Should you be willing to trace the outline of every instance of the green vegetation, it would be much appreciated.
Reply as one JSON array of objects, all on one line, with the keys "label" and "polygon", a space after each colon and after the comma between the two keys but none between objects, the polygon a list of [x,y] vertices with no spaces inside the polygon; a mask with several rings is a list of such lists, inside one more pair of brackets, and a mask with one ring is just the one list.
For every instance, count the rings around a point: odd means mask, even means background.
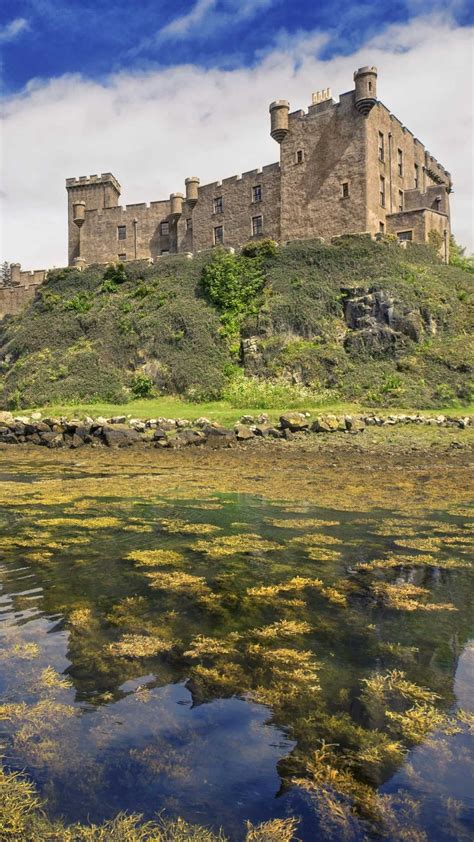
[{"label": "green vegetation", "polygon": [[[17,773],[9,773],[0,767],[0,838],[6,842],[42,842],[50,840],[57,842],[129,842],[227,842],[227,838],[222,832],[214,833],[204,827],[192,825],[180,818],[173,820],[160,818],[156,821],[145,821],[141,815],[129,815],[121,813],[115,818],[100,824],[77,824],[66,826],[61,822],[48,819],[34,786],[29,780]],[[277,819],[257,825],[247,824],[246,842],[289,842],[293,840],[297,822],[293,819]]]},{"label": "green vegetation", "polygon": [[[247,246],[237,255],[218,250],[188,260],[178,255],[151,266],[139,261],[105,268],[93,265],[81,273],[72,268],[53,271],[35,299],[18,317],[6,317],[0,325],[0,405],[15,410],[32,405],[113,403],[122,405],[133,399],[175,395],[193,403],[221,400],[237,408],[307,408],[331,402],[349,402],[374,407],[436,408],[441,405],[462,407],[472,400],[472,282],[472,263],[454,243],[450,267],[440,263],[432,246],[412,245],[405,250],[386,238],[377,243],[364,236],[341,238],[332,245],[307,240],[280,247],[270,241]],[[356,323],[351,324],[347,312],[356,301]],[[376,297],[393,304],[374,307]]]}]

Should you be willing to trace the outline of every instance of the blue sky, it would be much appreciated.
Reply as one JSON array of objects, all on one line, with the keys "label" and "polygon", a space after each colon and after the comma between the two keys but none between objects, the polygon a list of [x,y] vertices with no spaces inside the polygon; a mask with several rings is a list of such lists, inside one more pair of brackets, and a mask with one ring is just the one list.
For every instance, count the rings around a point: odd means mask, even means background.
[{"label": "blue sky", "polygon": [[343,0],[201,0],[84,0],[3,0],[0,12],[0,42],[3,58],[3,93],[10,94],[18,91],[32,79],[56,77],[68,73],[79,73],[86,78],[103,79],[113,72],[141,70],[190,63],[203,67],[231,67],[252,65],[279,40],[315,30],[325,32],[327,41],[319,56],[326,59],[353,52],[368,39],[395,23],[405,24],[412,19],[428,12],[448,10],[453,21],[462,26],[474,22],[474,4],[467,2],[370,0],[357,3]]},{"label": "blue sky", "polygon": [[280,151],[268,133],[268,104],[275,99],[289,99],[293,109],[308,107],[313,92],[330,86],[335,97],[353,87],[353,70],[368,63],[379,68],[378,96],[453,175],[452,213],[455,236],[470,250],[474,249],[472,214],[472,113],[467,105],[473,98],[472,73],[474,7],[471,0],[369,0],[355,4],[344,0],[125,0],[4,0],[0,5],[0,260],[19,261],[27,269],[66,265],[67,246],[65,178],[111,171],[123,186],[121,204],[164,199],[173,191],[183,191],[185,177],[196,174],[204,184],[277,161]]}]

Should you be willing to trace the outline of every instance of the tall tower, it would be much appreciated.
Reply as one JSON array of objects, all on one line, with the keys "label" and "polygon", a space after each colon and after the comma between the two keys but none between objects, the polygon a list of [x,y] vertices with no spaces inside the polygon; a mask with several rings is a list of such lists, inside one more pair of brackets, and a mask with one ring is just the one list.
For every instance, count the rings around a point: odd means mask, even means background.
[{"label": "tall tower", "polygon": [[354,74],[355,88],[355,106],[357,110],[365,116],[368,114],[377,102],[377,68],[367,66],[358,69]]},{"label": "tall tower", "polygon": [[121,191],[120,184],[110,172],[99,175],[84,176],[79,178],[66,178],[66,188],[68,195],[68,265],[74,265],[76,259],[81,257],[80,249],[82,228],[85,220],[85,212],[89,210],[97,210],[109,207],[117,207]]}]

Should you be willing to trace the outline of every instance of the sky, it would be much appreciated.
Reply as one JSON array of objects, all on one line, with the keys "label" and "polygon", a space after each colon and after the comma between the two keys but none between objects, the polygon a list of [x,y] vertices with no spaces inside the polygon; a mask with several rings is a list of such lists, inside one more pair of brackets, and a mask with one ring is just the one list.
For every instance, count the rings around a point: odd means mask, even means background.
[{"label": "sky", "polygon": [[67,247],[65,178],[112,171],[122,185],[121,204],[157,200],[184,189],[184,178],[197,174],[204,184],[278,160],[279,148],[269,136],[268,104],[275,99],[290,99],[292,110],[309,106],[312,92],[330,86],[335,97],[353,87],[353,70],[368,64],[379,67],[378,96],[452,174],[454,183],[452,198],[453,230],[458,241],[473,251],[472,182],[473,125],[472,120],[474,6],[467,0],[366,0],[362,2],[322,0],[147,0],[3,0],[0,10],[0,260],[19,262],[27,269],[67,265]]}]

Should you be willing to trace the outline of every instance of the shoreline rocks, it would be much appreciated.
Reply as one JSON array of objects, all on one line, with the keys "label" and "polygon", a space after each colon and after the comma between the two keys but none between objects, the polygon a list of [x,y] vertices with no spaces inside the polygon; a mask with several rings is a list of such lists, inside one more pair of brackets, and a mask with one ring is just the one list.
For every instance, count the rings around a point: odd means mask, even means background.
[{"label": "shoreline rocks", "polygon": [[102,417],[77,419],[41,417],[41,413],[35,412],[28,416],[14,416],[12,412],[1,411],[0,416],[0,445],[31,444],[53,448],[65,447],[75,449],[85,446],[117,448],[128,447],[139,444],[151,447],[179,448],[188,446],[229,447],[262,439],[293,439],[295,435],[302,436],[339,433],[355,435],[363,433],[367,428],[402,425],[422,425],[436,427],[455,428],[462,430],[474,425],[474,418],[467,416],[461,417],[447,416],[439,414],[435,416],[398,414],[382,416],[372,413],[349,415],[322,414],[312,418],[308,412],[289,412],[281,415],[278,424],[272,424],[266,414],[255,416],[244,415],[231,429],[205,418],[199,418],[195,420],[158,418],[145,420],[120,416],[107,419]]}]

